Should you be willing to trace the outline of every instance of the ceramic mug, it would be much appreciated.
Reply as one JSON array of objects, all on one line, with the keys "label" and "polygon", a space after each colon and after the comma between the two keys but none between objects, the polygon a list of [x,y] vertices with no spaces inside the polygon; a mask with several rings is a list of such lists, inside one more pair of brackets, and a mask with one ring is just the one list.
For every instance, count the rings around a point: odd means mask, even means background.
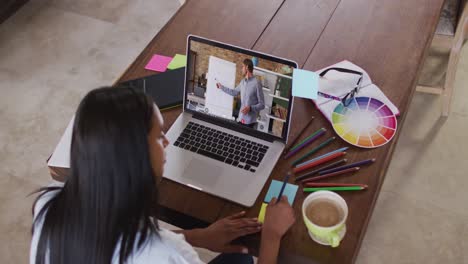
[{"label": "ceramic mug", "polygon": [[[339,195],[333,192],[329,191],[317,191],[307,196],[302,205],[302,209],[303,219],[308,230],[310,237],[316,242],[320,244],[334,247],[338,247],[340,242],[343,238],[346,232],[346,222],[348,214],[348,208],[346,203],[344,199]],[[328,227],[320,226],[314,223],[307,217],[306,212],[307,206],[314,201],[319,200],[326,199],[333,203],[342,210],[341,218],[337,224]]]}]

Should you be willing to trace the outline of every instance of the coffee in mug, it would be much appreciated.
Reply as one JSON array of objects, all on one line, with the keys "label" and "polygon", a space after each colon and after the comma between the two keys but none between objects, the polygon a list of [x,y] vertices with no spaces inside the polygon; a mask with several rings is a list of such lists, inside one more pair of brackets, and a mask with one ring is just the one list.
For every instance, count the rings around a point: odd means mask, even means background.
[{"label": "coffee in mug", "polygon": [[306,216],[310,221],[318,226],[326,227],[330,227],[338,224],[344,217],[344,213],[340,206],[330,199],[322,198],[323,199],[318,199],[311,202],[306,208]]},{"label": "coffee in mug", "polygon": [[320,244],[337,247],[344,236],[346,232],[346,221],[348,213],[348,208],[344,199],[339,195],[330,191],[318,191],[307,196],[302,205],[302,209],[303,219],[311,239]]}]

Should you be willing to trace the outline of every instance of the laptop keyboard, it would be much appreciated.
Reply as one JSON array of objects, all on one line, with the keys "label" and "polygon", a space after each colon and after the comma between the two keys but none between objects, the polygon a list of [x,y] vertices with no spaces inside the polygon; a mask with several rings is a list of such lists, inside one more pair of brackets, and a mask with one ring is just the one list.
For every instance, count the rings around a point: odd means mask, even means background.
[{"label": "laptop keyboard", "polygon": [[255,172],[260,163],[263,159],[268,149],[268,146],[244,139],[227,133],[192,122],[189,122],[173,145],[205,156],[251,172]]}]

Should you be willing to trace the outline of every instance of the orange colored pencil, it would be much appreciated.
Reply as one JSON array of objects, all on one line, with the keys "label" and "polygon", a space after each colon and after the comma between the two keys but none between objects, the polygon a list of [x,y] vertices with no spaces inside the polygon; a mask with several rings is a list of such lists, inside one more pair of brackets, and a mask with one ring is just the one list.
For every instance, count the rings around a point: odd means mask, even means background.
[{"label": "orange colored pencil", "polygon": [[321,164],[325,163],[338,157],[340,157],[346,154],[346,152],[338,152],[336,153],[331,155],[315,161],[293,169],[293,172],[296,173],[309,169]]},{"label": "orange colored pencil", "polygon": [[306,187],[347,187],[356,186],[360,187],[367,188],[368,186],[364,184],[358,184],[340,183],[318,183],[308,182],[303,184]]},{"label": "orange colored pencil", "polygon": [[302,183],[305,183],[314,181],[331,177],[336,176],[347,173],[351,172],[355,172],[359,170],[361,168],[359,167],[355,167],[351,168],[335,172],[315,177],[302,181]]}]

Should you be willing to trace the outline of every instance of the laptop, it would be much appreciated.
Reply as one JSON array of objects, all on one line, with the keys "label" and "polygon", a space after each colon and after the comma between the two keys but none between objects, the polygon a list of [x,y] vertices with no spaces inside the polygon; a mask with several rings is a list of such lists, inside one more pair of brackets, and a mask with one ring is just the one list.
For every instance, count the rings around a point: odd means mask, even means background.
[{"label": "laptop", "polygon": [[[187,65],[185,71],[183,110],[167,133],[170,144],[166,149],[167,159],[164,177],[190,187],[231,201],[249,207],[253,205],[280,156],[287,141],[293,105],[292,95],[292,70],[297,67],[297,62],[193,35],[187,37]],[[253,65],[253,77],[245,78],[243,66],[246,59]],[[245,107],[250,106],[250,111],[244,112]],[[205,91],[198,91],[201,86]],[[197,86],[197,93],[193,91]]]}]

